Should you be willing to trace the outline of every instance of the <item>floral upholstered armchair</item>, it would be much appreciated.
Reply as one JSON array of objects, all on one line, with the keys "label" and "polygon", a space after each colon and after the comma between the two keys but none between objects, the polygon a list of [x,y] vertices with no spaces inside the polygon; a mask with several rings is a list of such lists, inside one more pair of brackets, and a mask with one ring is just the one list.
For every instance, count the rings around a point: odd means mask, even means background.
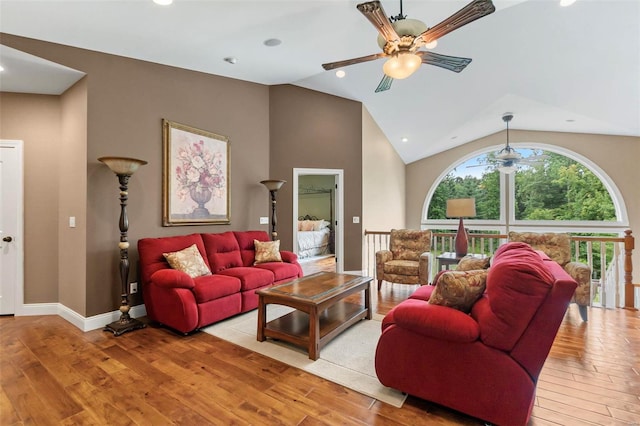
[{"label": "floral upholstered armchair", "polygon": [[571,262],[571,236],[567,233],[542,233],[526,232],[522,233],[514,232],[509,232],[509,241],[517,241],[529,244],[533,249],[542,251],[552,260],[561,265],[564,269],[578,284],[574,295],[571,301],[578,305],[580,314],[583,320],[587,322],[587,307],[590,306],[591,290],[591,269],[588,265],[578,262]]},{"label": "floral upholstered armchair", "polygon": [[413,284],[428,285],[430,273],[430,264],[431,258],[430,253],[432,232],[427,230],[392,229],[390,233],[389,250],[383,250],[376,252],[376,274],[379,291],[383,280],[392,283]]}]

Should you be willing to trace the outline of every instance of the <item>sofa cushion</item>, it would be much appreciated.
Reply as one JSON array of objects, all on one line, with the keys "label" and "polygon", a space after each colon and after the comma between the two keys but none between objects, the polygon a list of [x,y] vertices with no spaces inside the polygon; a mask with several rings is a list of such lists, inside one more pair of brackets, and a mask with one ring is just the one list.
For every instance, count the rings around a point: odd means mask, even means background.
[{"label": "sofa cushion", "polygon": [[277,283],[286,280],[297,278],[302,275],[301,270],[298,264],[274,262],[269,263],[262,263],[257,265],[256,264],[254,268],[264,269],[272,272],[274,276],[274,283]]},{"label": "sofa cushion", "polygon": [[195,285],[193,290],[197,304],[199,304],[234,294],[239,292],[241,287],[241,283],[239,279],[219,274],[210,275],[194,278]]},{"label": "sofa cushion", "polygon": [[236,267],[243,266],[240,250],[237,239],[232,231],[216,234],[214,233],[202,234],[202,237],[206,251],[209,264],[213,273],[217,273],[223,270]]},{"label": "sofa cushion", "polygon": [[488,271],[486,290],[489,296],[484,303],[476,303],[473,308],[471,314],[480,323],[481,339],[485,344],[507,352],[512,349],[551,290],[554,278],[539,255],[527,244],[520,242],[511,242],[500,246],[493,256],[492,266]]},{"label": "sofa cushion", "polygon": [[268,234],[264,231],[233,231],[239,246],[242,260],[243,266],[252,266],[255,261],[255,249],[254,240],[263,241],[270,241]]},{"label": "sofa cushion", "polygon": [[206,275],[211,275],[211,271],[206,264],[196,245],[194,244],[186,248],[175,252],[163,253],[163,255],[169,264],[173,269],[181,271],[193,278]]},{"label": "sofa cushion", "polygon": [[411,260],[391,260],[384,263],[383,268],[385,274],[387,274],[417,276],[419,275],[419,262]]},{"label": "sofa cushion", "polygon": [[280,240],[263,242],[258,240],[254,240],[255,253],[255,257],[254,266],[261,263],[274,262],[282,262],[282,260],[279,249],[280,245]]},{"label": "sofa cushion", "polygon": [[487,274],[487,270],[459,271],[449,271],[441,275],[437,282],[429,300],[429,304],[448,306],[466,313],[469,313],[473,305],[480,297],[484,293],[486,284]]},{"label": "sofa cushion", "polygon": [[240,280],[241,284],[240,290],[245,291],[260,288],[272,284],[274,281],[274,274],[270,271],[254,267],[236,267],[220,271],[219,274],[234,277]]},{"label": "sofa cushion", "polygon": [[138,249],[140,261],[140,270],[143,285],[151,281],[151,275],[161,269],[165,269],[170,268],[162,253],[172,252],[180,250],[195,244],[207,263],[206,254],[201,234],[189,234],[189,235],[169,237],[151,238],[146,238],[138,240]]}]

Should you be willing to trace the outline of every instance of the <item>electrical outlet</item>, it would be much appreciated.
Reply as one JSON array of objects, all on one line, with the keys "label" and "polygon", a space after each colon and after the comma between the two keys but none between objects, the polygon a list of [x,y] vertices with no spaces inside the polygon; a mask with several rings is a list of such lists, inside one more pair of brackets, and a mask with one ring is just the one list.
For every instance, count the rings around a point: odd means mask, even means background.
[{"label": "electrical outlet", "polygon": [[130,294],[134,294],[138,292],[138,283],[136,282],[131,282],[130,285]]},{"label": "electrical outlet", "polygon": [[269,218],[267,217],[260,217],[259,222],[261,225],[268,224],[269,222]]}]

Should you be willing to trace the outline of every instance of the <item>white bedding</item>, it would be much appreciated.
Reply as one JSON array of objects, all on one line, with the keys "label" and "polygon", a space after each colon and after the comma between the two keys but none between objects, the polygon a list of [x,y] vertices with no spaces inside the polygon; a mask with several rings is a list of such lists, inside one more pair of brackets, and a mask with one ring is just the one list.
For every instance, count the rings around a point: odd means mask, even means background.
[{"label": "white bedding", "polygon": [[330,254],[329,242],[330,242],[330,228],[324,228],[318,231],[298,231],[298,258],[304,258],[326,254]]}]

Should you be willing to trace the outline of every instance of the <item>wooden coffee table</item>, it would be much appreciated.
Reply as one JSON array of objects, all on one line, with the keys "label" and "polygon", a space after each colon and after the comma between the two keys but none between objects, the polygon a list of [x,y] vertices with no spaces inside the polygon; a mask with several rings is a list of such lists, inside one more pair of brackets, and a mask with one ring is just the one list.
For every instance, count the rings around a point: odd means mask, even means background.
[{"label": "wooden coffee table", "polygon": [[[320,272],[296,280],[257,291],[259,297],[258,314],[257,341],[264,341],[268,337],[285,341],[308,349],[309,359],[317,360],[322,347],[331,340],[353,324],[363,319],[371,319],[371,294],[370,283],[373,278],[360,276],[327,272]],[[292,312],[266,323],[266,308],[267,304],[277,304],[295,308]],[[364,305],[352,303],[342,300],[351,295],[364,291]]]}]

